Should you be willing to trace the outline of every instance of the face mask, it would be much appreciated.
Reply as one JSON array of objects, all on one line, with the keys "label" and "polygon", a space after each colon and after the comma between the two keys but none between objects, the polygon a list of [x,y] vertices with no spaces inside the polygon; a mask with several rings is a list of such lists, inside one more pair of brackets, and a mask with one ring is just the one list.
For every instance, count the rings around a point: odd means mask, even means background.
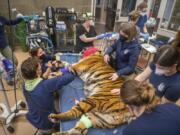
[{"label": "face mask", "polygon": [[59,71],[60,68],[55,66],[54,65],[51,69],[52,72],[56,72]]},{"label": "face mask", "polygon": [[146,13],[147,11],[145,8],[142,12]]},{"label": "face mask", "polygon": [[155,70],[155,74],[160,75],[160,76],[166,74],[168,70],[165,70],[156,68]]},{"label": "face mask", "polygon": [[40,56],[40,57],[38,58],[42,60],[46,58],[46,55],[44,54]]},{"label": "face mask", "polygon": [[148,13],[145,12],[141,12],[140,15],[142,16],[144,16]]}]

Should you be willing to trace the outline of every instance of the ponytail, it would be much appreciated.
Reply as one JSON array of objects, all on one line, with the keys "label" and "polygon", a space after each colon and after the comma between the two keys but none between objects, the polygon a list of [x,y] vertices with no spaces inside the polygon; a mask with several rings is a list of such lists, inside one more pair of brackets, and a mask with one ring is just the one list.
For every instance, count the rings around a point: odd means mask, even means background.
[{"label": "ponytail", "polygon": [[177,49],[178,55],[177,67],[177,71],[179,71],[180,73],[180,30],[178,30],[176,34],[176,36],[173,42],[172,41],[172,45],[175,49],[176,51]]},{"label": "ponytail", "polygon": [[159,64],[161,66],[166,67],[170,67],[174,65],[175,64],[177,64],[177,71],[180,71],[179,68],[180,70],[180,49],[179,44],[176,44],[179,42],[174,41],[172,45],[163,45],[162,47],[158,48],[158,49],[154,57],[153,61],[155,64]]}]

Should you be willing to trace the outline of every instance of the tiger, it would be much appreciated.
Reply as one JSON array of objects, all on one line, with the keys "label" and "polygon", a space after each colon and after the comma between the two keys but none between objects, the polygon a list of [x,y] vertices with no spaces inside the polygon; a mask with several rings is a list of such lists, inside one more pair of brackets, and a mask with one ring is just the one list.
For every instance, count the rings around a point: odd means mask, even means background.
[{"label": "tiger", "polygon": [[81,101],[66,112],[61,113],[57,114],[50,114],[48,118],[54,119],[58,119],[63,121],[65,120],[69,120],[77,118],[81,119],[76,123],[75,127],[67,131],[54,133],[53,135],[86,135],[88,132],[88,128],[114,128],[120,125],[124,124],[130,120],[133,116],[126,105],[122,101],[119,95],[111,93],[111,90],[114,89],[121,88],[121,87],[125,80],[123,78],[119,77],[117,80],[113,81],[109,79],[115,71],[109,64],[105,63],[102,55],[98,54],[95,54],[82,59],[76,63],[71,66],[71,70],[77,74],[84,82],[84,90],[87,98]]}]

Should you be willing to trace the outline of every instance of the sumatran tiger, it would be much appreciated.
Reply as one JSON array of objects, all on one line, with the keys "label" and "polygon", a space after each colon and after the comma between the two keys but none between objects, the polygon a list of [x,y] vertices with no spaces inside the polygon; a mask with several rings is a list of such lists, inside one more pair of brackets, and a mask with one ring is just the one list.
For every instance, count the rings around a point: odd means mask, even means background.
[{"label": "sumatran tiger", "polygon": [[81,117],[74,128],[68,131],[61,133],[59,132],[53,134],[55,135],[83,135],[87,134],[88,128],[92,127],[95,128],[113,128],[125,123],[129,120],[132,116],[125,104],[122,102],[119,95],[111,93],[111,90],[116,88],[120,88],[124,81],[122,78],[118,78],[117,80],[113,81],[109,79],[115,71],[112,67],[105,63],[103,57],[100,55],[92,55],[90,56],[85,58],[81,60],[77,63],[73,65],[72,64],[72,69],[84,82],[84,87],[87,98],[86,99],[81,101],[71,109],[68,111],[63,113],[55,114],[50,114],[49,117],[51,118],[63,120],[68,120]]}]

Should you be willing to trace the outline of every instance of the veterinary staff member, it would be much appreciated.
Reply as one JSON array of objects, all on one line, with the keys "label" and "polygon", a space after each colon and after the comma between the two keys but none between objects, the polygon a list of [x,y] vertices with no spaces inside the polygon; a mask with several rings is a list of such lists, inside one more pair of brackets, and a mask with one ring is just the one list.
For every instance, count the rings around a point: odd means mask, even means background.
[{"label": "veterinary staff member", "polygon": [[147,9],[148,5],[147,7],[147,2],[143,2],[139,4],[137,8],[137,12],[138,10],[140,14],[140,16],[136,24],[140,29],[140,32],[145,33],[147,33],[146,23],[147,21]]},{"label": "veterinary staff member", "polygon": [[136,28],[134,24],[130,23],[122,23],[120,29],[120,37],[117,41],[116,43],[109,47],[105,53],[104,57],[104,61],[107,63],[110,62],[110,55],[114,52],[116,52],[115,65],[116,66],[115,68],[117,72],[113,74],[111,78],[109,79],[115,80],[120,76],[125,75],[129,75],[133,73],[134,73],[136,64],[137,62],[140,51],[140,47],[137,38],[136,39],[137,33]]},{"label": "veterinary staff member", "polygon": [[137,38],[139,38],[140,34],[140,30],[138,26],[136,24],[140,16],[140,13],[138,11],[134,10],[130,12],[129,15],[129,22],[133,23],[136,27],[137,33]]},{"label": "veterinary staff member", "polygon": [[74,75],[71,73],[67,73],[59,77],[51,78],[53,79],[43,80],[41,77],[42,72],[40,63],[38,59],[36,58],[30,57],[23,62],[21,66],[21,70],[23,78],[25,79],[25,83],[23,88],[23,92],[28,105],[29,111],[27,114],[27,118],[30,123],[40,131],[40,133],[45,134],[51,134],[54,127],[54,124],[48,119],[48,115],[51,113],[56,113],[54,105],[54,97],[53,93],[55,92],[65,85],[69,83],[74,80]]},{"label": "veterinary staff member", "polygon": [[13,55],[12,57],[12,51],[10,47],[8,45],[7,40],[5,34],[5,27],[4,29],[5,25],[11,26],[9,25],[15,25],[21,22],[22,20],[23,22],[23,18],[18,14],[16,19],[14,20],[9,20],[2,16],[0,16],[0,50],[2,54],[2,55],[11,60],[12,60],[13,57],[14,59],[14,61],[17,66],[18,64],[17,58]]},{"label": "veterinary staff member", "polygon": [[156,54],[155,54],[153,62],[140,74],[135,78],[137,80],[141,82],[145,81],[145,80],[149,79],[150,81],[156,89],[156,92],[159,97],[162,97],[162,102],[173,101],[171,102],[176,102],[180,97],[180,75],[179,68],[180,64],[179,53],[179,47],[176,47],[168,45],[164,45],[158,49]]},{"label": "veterinary staff member", "polygon": [[36,57],[40,60],[41,64],[42,71],[43,73],[42,75],[44,79],[47,79],[50,73],[51,73],[51,69],[52,65],[50,62],[54,59],[52,56],[46,54],[44,50],[40,47],[34,47],[36,48],[32,48],[29,53],[30,53],[31,57]]},{"label": "veterinary staff member", "polygon": [[82,25],[81,23],[77,28],[77,32],[76,34],[77,38],[76,36],[77,41],[76,46],[76,52],[78,52],[78,53],[82,51],[84,49],[88,47],[92,47],[93,45],[93,41],[95,41],[97,39],[96,36],[97,35],[95,29],[93,25],[93,22],[92,17],[91,17],[87,15],[86,14],[85,21]]},{"label": "veterinary staff member", "polygon": [[147,84],[142,85],[141,83],[135,80],[130,80],[126,82],[122,85],[121,92],[121,98],[129,107],[130,111],[134,114],[135,118],[123,131],[123,135],[180,135],[180,107],[175,104],[171,103],[162,104],[158,104],[158,98],[155,93],[155,91],[152,87]]}]

